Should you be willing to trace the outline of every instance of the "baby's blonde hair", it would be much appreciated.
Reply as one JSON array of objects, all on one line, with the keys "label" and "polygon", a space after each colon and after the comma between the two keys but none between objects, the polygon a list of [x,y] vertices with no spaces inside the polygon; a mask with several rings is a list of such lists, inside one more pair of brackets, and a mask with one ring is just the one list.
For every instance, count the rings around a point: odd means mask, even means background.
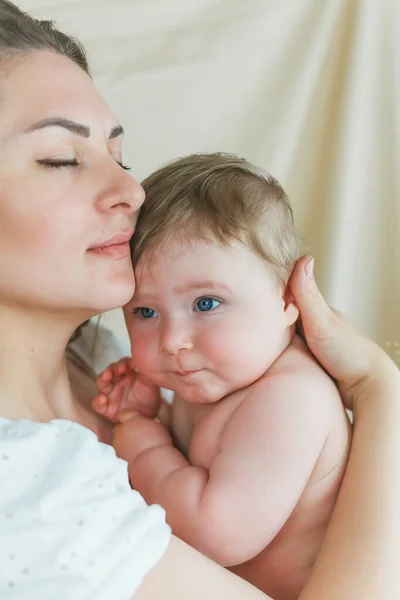
[{"label": "baby's blonde hair", "polygon": [[140,212],[135,234],[132,239],[132,258],[134,267],[144,255],[153,250],[171,236],[177,237],[188,243],[199,239],[216,242],[228,247],[233,240],[240,241],[272,268],[278,282],[285,284],[299,255],[298,237],[294,224],[292,210],[287,196],[278,182],[266,172],[234,154],[214,153],[191,155],[174,161],[159,169],[142,182],[147,196]]}]

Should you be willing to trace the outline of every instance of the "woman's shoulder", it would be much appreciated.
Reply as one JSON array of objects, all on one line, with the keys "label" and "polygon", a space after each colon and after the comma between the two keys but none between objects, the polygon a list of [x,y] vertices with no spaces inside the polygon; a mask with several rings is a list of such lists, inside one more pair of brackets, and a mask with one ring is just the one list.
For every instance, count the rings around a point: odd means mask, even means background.
[{"label": "woman's shoulder", "polygon": [[61,420],[54,420],[48,423],[16,422],[0,419],[0,535],[3,542],[0,548],[0,562],[9,566],[0,571],[0,598],[7,589],[29,584],[31,597],[60,598],[97,598],[130,598],[144,575],[157,561],[166,549],[170,535],[163,509],[158,506],[148,506],[140,494],[129,487],[126,462],[117,457],[113,448],[99,442],[94,433],[77,423]]},{"label": "woman's shoulder", "polygon": [[53,465],[57,465],[58,471],[54,473],[53,482],[56,486],[71,473],[75,481],[80,473],[86,474],[90,464],[92,476],[99,476],[103,477],[109,472],[114,473],[114,477],[126,477],[126,462],[116,457],[114,449],[110,446],[99,442],[97,436],[90,430],[78,423],[66,420],[55,419],[47,423],[43,423],[27,420],[11,421],[0,417],[0,468],[12,468],[16,478],[20,471],[26,475],[29,465],[35,472],[37,476],[41,469],[44,476],[50,474]]},{"label": "woman's shoulder", "polygon": [[110,509],[115,502],[121,511],[123,506],[140,509],[148,507],[141,495],[130,488],[127,471],[127,463],[116,456],[114,448],[98,441],[97,437],[92,431],[77,423],[65,420],[53,420],[48,423],[41,423],[24,420],[15,422],[0,418],[0,478],[2,492],[0,502],[11,506],[25,497],[30,499],[30,505],[42,503],[46,498],[57,497],[57,511],[67,510],[69,515],[77,497],[81,499],[83,512],[90,514],[89,508],[101,503],[106,496]]},{"label": "woman's shoulder", "polygon": [[97,436],[90,430],[75,422],[57,419],[44,423],[21,420],[16,422],[0,418],[0,476],[2,484],[2,500],[11,504],[15,499],[31,490],[35,490],[34,499],[50,494],[55,490],[60,497],[59,507],[70,504],[72,498],[79,496],[83,499],[86,493],[88,499],[94,502],[101,499],[105,493],[110,501],[114,495],[120,499],[124,496],[131,507],[135,502],[139,508],[147,506],[140,494],[130,488],[128,477],[127,463],[116,456],[114,448],[110,445],[99,442]]}]

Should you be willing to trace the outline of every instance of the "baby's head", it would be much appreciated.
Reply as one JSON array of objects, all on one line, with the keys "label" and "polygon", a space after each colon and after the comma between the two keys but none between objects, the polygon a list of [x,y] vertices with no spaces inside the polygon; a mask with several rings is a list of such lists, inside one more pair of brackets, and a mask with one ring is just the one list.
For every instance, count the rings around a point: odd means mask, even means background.
[{"label": "baby's head", "polygon": [[265,172],[242,159],[230,154],[206,154],[190,156],[173,162],[149,176],[143,183],[146,195],[132,242],[132,256],[136,280],[136,289],[133,299],[124,309],[132,346],[132,353],[137,369],[159,386],[173,389],[186,400],[194,402],[213,402],[256,381],[271,365],[290,342],[298,312],[286,290],[286,285],[298,255],[298,239],[288,198],[278,182]]}]

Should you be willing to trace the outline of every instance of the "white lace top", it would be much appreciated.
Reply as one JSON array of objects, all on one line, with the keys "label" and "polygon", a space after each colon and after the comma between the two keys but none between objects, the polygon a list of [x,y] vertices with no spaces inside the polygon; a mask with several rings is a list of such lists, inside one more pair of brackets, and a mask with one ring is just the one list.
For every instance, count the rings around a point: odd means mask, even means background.
[{"label": "white lace top", "polygon": [[130,600],[145,574],[152,568],[166,550],[170,537],[170,528],[166,525],[164,510],[158,506],[148,506],[138,492],[129,487],[126,462],[116,457],[112,447],[98,442],[97,437],[89,430],[73,422],[57,420],[44,424],[27,421],[13,422],[0,418],[0,599],[26,600]]}]

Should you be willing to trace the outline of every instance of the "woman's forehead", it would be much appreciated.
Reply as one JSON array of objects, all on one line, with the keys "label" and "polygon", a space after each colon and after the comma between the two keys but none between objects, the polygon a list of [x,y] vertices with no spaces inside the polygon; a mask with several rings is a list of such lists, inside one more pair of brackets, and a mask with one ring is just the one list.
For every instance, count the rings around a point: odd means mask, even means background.
[{"label": "woman's forehead", "polygon": [[2,107],[0,114],[1,130],[5,131],[10,126],[22,133],[35,123],[46,119],[57,118],[62,118],[89,126],[93,126],[102,123],[111,129],[116,123],[116,119],[111,110],[103,99],[86,72],[69,59],[56,53],[46,51],[33,53],[16,62],[14,68],[8,68],[6,74],[0,84],[1,91],[0,100]]}]

